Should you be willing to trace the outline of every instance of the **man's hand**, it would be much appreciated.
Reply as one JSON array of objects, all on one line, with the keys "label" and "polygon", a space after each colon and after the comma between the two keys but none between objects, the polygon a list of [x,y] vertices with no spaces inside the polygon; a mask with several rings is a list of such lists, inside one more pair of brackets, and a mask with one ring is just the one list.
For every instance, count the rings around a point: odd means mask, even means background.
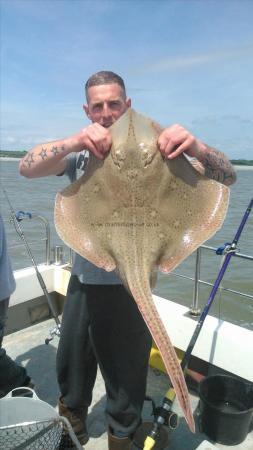
[{"label": "man's hand", "polygon": [[187,153],[189,156],[194,157],[201,159],[201,156],[206,152],[206,146],[191,134],[190,132],[180,125],[175,124],[163,130],[161,134],[158,139],[158,146],[162,154],[163,155],[168,158],[171,159],[175,158],[183,152]]},{"label": "man's hand", "polygon": [[91,151],[98,159],[103,159],[106,153],[110,150],[112,142],[110,131],[104,127],[97,123],[93,123],[80,131],[76,137],[78,141],[79,145],[77,147],[77,151],[80,151],[80,147],[87,150]]},{"label": "man's hand", "polygon": [[236,181],[236,175],[233,167],[228,158],[224,154],[219,151],[214,149],[203,143],[191,134],[188,130],[177,124],[175,124],[163,130],[158,139],[157,143],[162,155],[166,158],[172,159],[184,152],[190,156],[196,158],[195,162],[192,161],[193,166],[201,173],[211,179],[213,179],[228,186],[232,184]]}]

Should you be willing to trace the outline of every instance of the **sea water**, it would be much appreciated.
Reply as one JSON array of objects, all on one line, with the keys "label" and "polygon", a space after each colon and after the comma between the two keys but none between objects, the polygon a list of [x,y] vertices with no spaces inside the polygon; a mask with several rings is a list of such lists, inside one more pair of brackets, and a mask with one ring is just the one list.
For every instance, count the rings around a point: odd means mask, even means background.
[{"label": "sea water", "polygon": [[[22,220],[22,227],[26,237],[31,244],[31,248],[36,260],[37,264],[45,262],[45,239],[44,225],[37,216],[43,216],[49,221],[51,232],[51,246],[62,244],[54,228],[53,213],[55,196],[57,192],[69,184],[67,177],[52,176],[36,179],[26,179],[18,174],[18,160],[0,160],[0,167],[1,181],[6,190],[15,211],[32,212],[33,220],[28,219]],[[249,202],[253,195],[253,167],[237,167],[237,182],[231,187],[230,202],[227,215],[222,228],[205,244],[216,248],[232,241]],[[244,326],[253,330],[253,300],[230,293],[223,292],[219,290],[210,311],[211,314]],[[186,279],[164,274],[159,274],[157,284],[154,293],[189,307],[192,305],[194,283]],[[223,287],[253,295],[253,261],[232,257],[222,283]],[[10,221],[10,211],[2,190],[0,188],[1,212],[4,219],[13,268],[15,270],[32,265],[24,246]],[[201,269],[200,278],[210,283],[214,282],[218,274],[223,259],[214,252],[203,250],[201,258]],[[253,211],[247,222],[239,242],[238,247],[241,253],[253,256]],[[194,253],[185,260],[173,273],[178,273],[194,278],[196,253]],[[205,304],[212,288],[200,284],[199,299],[201,308]],[[69,251],[65,247],[65,259],[69,258]]]}]

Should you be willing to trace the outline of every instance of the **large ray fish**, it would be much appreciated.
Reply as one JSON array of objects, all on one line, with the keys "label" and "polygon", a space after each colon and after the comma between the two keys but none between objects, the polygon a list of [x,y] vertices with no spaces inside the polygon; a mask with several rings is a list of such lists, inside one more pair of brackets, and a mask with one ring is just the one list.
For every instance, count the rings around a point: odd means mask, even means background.
[{"label": "large ray fish", "polygon": [[223,185],[200,175],[183,155],[169,161],[162,156],[157,146],[157,139],[162,129],[151,120],[137,113],[130,108],[110,129],[112,136],[112,146],[110,152],[102,162],[91,154],[87,170],[82,177],[57,195],[55,210],[55,224],[59,235],[73,250],[97,266],[109,271],[117,270],[124,284],[131,293],[159,349],[189,427],[193,432],[195,427],[183,374],[174,349],[153,302],[151,290],[157,269],[167,273],[174,268],[221,227],[226,213],[229,196],[229,189]]}]

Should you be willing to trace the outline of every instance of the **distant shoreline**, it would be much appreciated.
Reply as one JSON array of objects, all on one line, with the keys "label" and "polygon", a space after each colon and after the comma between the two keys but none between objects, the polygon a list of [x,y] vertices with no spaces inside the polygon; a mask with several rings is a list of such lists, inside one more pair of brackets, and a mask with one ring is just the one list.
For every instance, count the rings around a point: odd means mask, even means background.
[{"label": "distant shoreline", "polygon": [[0,157],[0,161],[19,161],[23,158],[12,157]]},{"label": "distant shoreline", "polygon": [[253,170],[253,165],[247,165],[249,166],[245,165],[233,165],[233,167],[237,170]]},{"label": "distant shoreline", "polygon": [[[237,170],[253,170],[253,165],[233,165],[233,167]],[[0,161],[19,161],[23,158],[11,157],[0,157]]]}]

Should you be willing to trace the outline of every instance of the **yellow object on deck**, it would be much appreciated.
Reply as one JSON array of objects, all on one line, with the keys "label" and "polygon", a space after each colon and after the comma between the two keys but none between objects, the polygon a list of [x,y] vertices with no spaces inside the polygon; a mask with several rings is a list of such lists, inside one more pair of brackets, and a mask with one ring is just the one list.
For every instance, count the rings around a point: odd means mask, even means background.
[{"label": "yellow object on deck", "polygon": [[[149,363],[150,366],[162,372],[167,374],[167,372],[161,356],[160,352],[157,347],[155,343],[153,342],[150,354]],[[184,353],[182,350],[176,349],[175,348],[179,361],[181,362]]]},{"label": "yellow object on deck", "polygon": [[149,436],[147,436],[146,441],[145,439],[143,450],[150,450],[154,447],[155,443],[156,443],[154,439]]}]

